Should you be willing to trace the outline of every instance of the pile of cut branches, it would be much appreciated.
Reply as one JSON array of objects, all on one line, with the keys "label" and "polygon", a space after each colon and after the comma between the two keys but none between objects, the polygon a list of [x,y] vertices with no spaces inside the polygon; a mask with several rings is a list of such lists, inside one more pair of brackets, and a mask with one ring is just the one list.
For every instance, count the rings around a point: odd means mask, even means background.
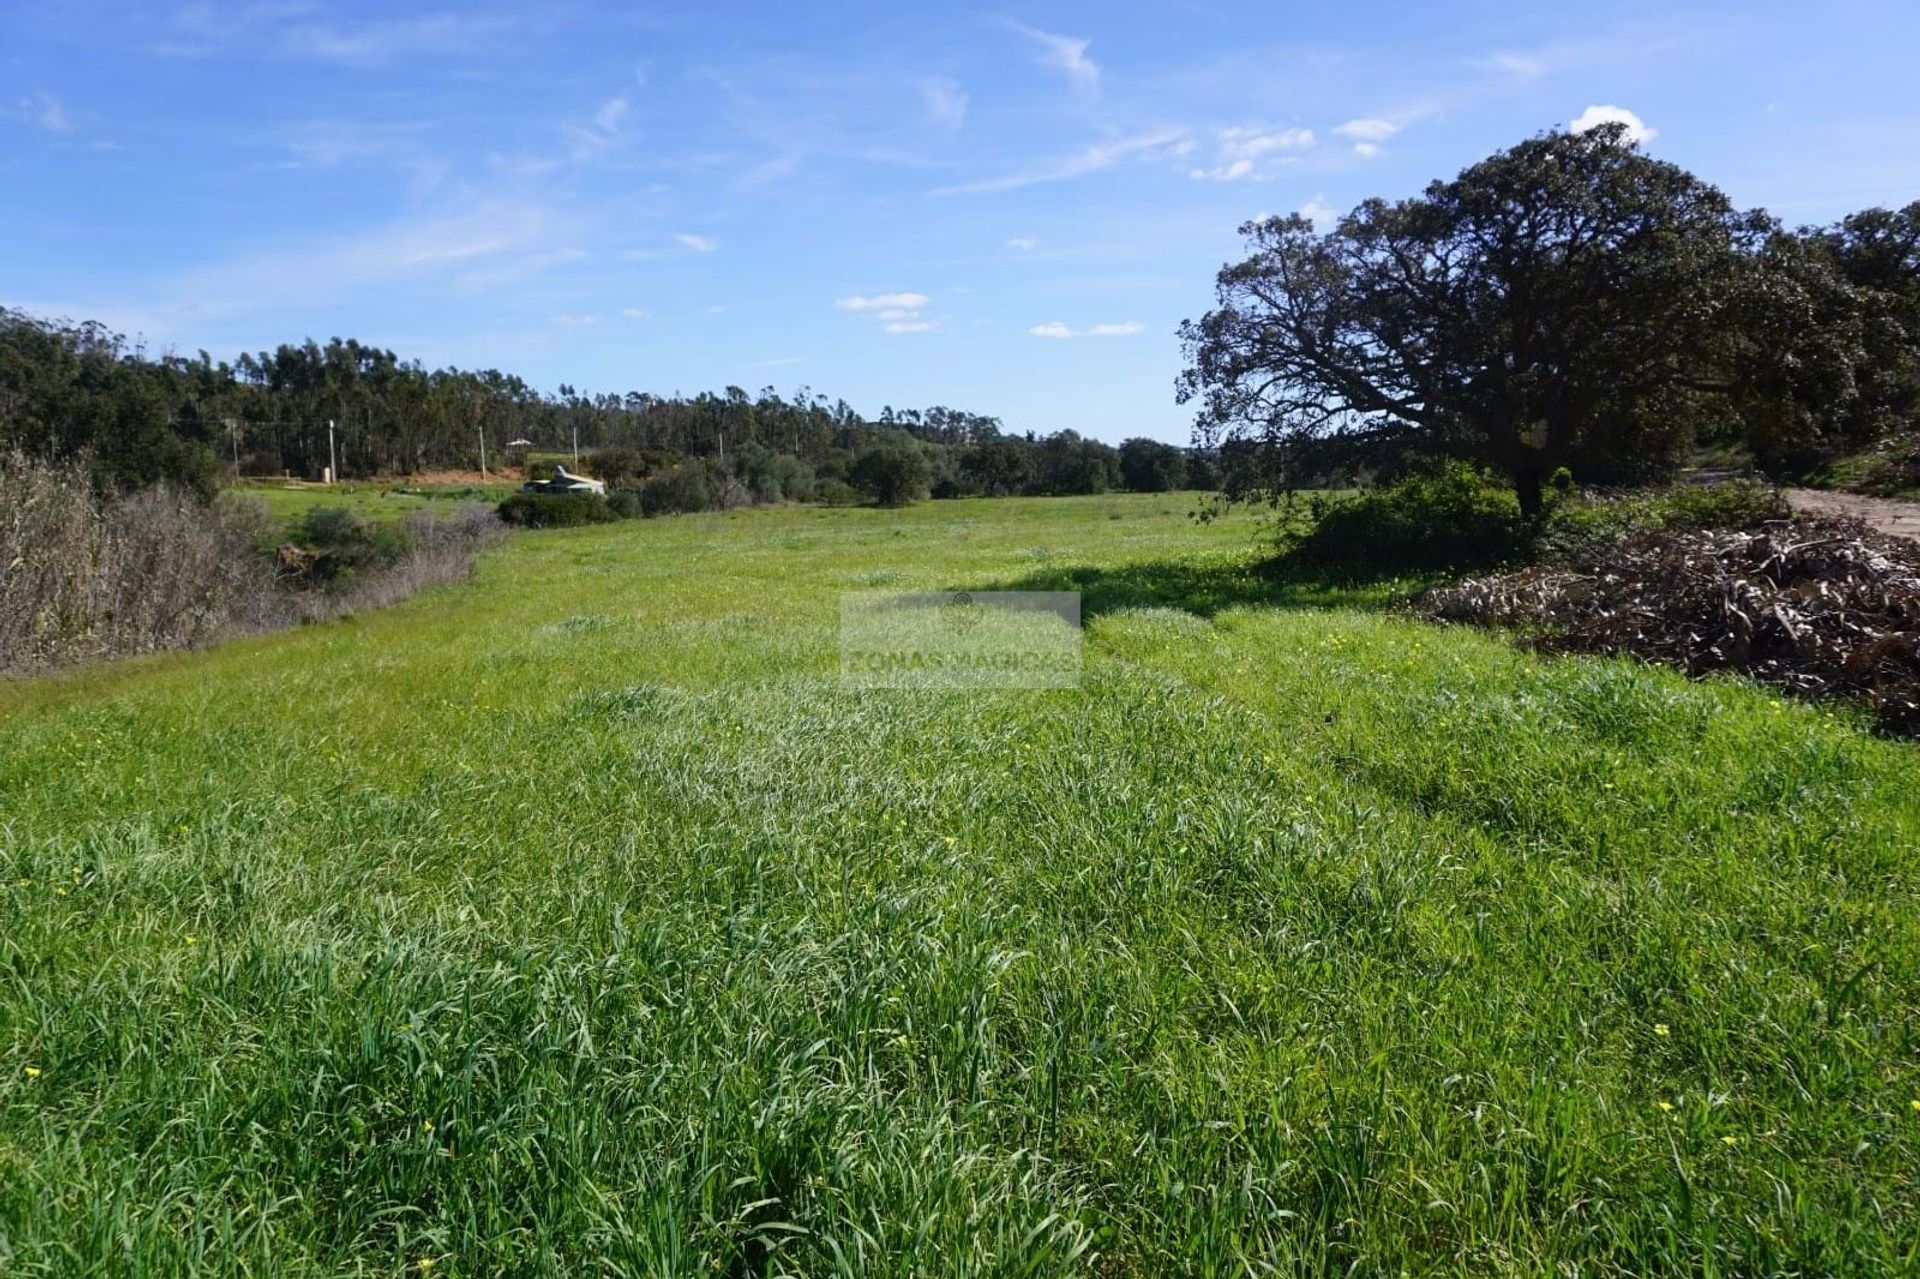
[{"label": "pile of cut branches", "polygon": [[1735,671],[1809,699],[1836,698],[1866,702],[1889,731],[1920,736],[1920,545],[1875,534],[1856,520],[1800,517],[1745,530],[1647,530],[1563,564],[1468,580],[1422,593],[1414,605],[1428,618],[1518,629],[1532,645],[1547,651],[1634,655],[1698,674]]}]

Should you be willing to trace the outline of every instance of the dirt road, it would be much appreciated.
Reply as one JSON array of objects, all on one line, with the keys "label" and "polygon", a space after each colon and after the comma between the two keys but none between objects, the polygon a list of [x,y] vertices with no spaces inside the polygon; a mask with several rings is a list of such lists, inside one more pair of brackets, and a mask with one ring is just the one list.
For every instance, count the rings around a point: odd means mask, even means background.
[{"label": "dirt road", "polygon": [[1812,514],[1850,516],[1860,518],[1877,531],[1920,541],[1920,502],[1885,499],[1830,491],[1791,488],[1785,490],[1786,497],[1796,511]]}]

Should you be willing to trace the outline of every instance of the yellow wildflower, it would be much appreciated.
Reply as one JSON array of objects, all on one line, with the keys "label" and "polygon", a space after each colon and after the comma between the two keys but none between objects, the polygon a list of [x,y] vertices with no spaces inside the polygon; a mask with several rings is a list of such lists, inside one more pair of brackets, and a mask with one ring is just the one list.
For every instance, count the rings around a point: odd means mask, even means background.
[{"label": "yellow wildflower", "polygon": [[1739,1138],[1733,1135],[1724,1135],[1721,1139],[1726,1146],[1732,1147],[1738,1144]]},{"label": "yellow wildflower", "polygon": [[1656,1023],[1653,1029],[1656,1036],[1663,1037],[1668,1037],[1670,1034],[1670,1027],[1665,1023]]},{"label": "yellow wildflower", "polygon": [[39,1078],[43,1072],[39,1068],[32,1066],[26,1066],[24,1069],[25,1076],[30,1080]]},{"label": "yellow wildflower", "polygon": [[1670,1113],[1675,1109],[1671,1102],[1665,1100],[1661,1100],[1656,1103],[1659,1109],[1663,1112]]}]

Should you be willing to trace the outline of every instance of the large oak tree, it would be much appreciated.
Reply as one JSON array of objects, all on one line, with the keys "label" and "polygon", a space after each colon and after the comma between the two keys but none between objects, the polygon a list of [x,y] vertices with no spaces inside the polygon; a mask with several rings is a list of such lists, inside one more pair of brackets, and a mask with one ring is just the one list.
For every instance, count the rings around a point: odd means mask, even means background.
[{"label": "large oak tree", "polygon": [[1278,454],[1328,440],[1391,453],[1464,457],[1510,475],[1526,510],[1538,510],[1544,479],[1562,465],[1587,478],[1628,479],[1656,474],[1676,465],[1698,431],[1723,426],[1735,415],[1735,343],[1726,326],[1751,294],[1749,245],[1772,229],[1763,217],[1742,217],[1721,192],[1675,165],[1649,158],[1614,124],[1583,133],[1551,132],[1494,155],[1411,200],[1365,202],[1323,235],[1301,217],[1273,218],[1245,225],[1251,256],[1219,272],[1217,309],[1181,327],[1189,365],[1179,384],[1180,399],[1198,402],[1197,444],[1254,443]]}]

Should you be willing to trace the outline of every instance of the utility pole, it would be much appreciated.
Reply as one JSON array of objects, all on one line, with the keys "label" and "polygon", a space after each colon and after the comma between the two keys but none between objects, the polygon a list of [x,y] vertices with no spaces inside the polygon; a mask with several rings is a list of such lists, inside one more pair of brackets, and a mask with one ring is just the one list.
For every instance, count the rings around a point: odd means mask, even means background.
[{"label": "utility pole", "polygon": [[480,466],[483,482],[487,480],[487,470],[484,431],[484,425],[478,429],[480,460]]},{"label": "utility pole", "polygon": [[329,443],[329,462],[328,483],[334,483],[338,477],[337,459],[335,445],[335,422],[331,417],[328,421]]},{"label": "utility pole", "polygon": [[237,479],[240,471],[240,459],[238,437],[238,418],[229,418],[228,423],[232,440],[234,465],[234,473]]},{"label": "utility pole", "polygon": [[572,428],[572,458],[576,472],[578,471],[580,465],[579,458],[578,435],[578,427],[575,423]]}]

